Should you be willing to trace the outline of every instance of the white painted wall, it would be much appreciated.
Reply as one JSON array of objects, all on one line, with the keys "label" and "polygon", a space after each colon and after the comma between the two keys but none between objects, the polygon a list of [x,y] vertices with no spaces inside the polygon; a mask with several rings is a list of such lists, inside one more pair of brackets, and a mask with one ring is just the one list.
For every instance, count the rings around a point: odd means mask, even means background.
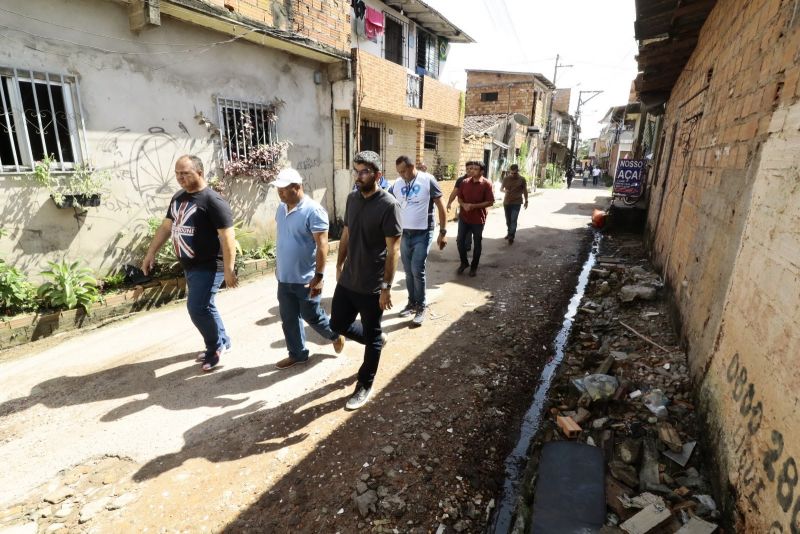
[{"label": "white painted wall", "polygon": [[[208,44],[231,38],[163,15],[161,27],[144,30],[139,37],[128,30],[127,6],[99,0],[4,0],[4,8],[53,22],[49,24],[2,13],[2,24],[37,36],[8,30],[0,48],[0,65],[78,76],[91,164],[114,173],[112,182],[100,208],[91,208],[85,218],[76,217],[73,209],[59,210],[28,176],[0,175],[0,226],[11,234],[0,239],[0,256],[35,275],[47,259],[62,258],[81,259],[102,272],[139,259],[134,247],[142,243],[148,217],[162,217],[172,194],[178,190],[173,171],[175,160],[183,153],[193,153],[203,157],[209,177],[218,173],[219,142],[195,118],[200,113],[217,124],[216,96],[266,103],[277,97],[285,102],[278,119],[279,138],[292,142],[288,158],[307,180],[307,191],[333,214],[334,194],[332,123],[332,91],[321,64],[240,40],[208,48]],[[272,231],[277,198],[275,190],[248,180],[237,180],[229,195],[236,219],[243,219],[264,240]],[[154,46],[145,43],[171,43],[192,44],[190,53],[176,53],[182,47]],[[322,84],[316,85],[313,78],[315,70],[323,71]],[[133,56],[96,50],[135,51]],[[77,28],[77,32],[53,24]]]}]

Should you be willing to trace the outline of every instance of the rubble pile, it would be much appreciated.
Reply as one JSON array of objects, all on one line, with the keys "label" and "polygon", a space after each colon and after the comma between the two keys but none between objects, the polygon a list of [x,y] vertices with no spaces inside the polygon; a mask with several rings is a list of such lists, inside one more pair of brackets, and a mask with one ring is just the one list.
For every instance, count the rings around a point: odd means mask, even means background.
[{"label": "rubble pile", "polygon": [[692,399],[690,379],[686,354],[679,349],[677,337],[669,320],[667,304],[662,295],[663,283],[644,258],[643,247],[638,239],[606,236],[577,315],[560,373],[551,391],[548,421],[543,424],[537,446],[544,441],[574,439],[602,449],[606,462],[606,488],[607,518],[604,532],[637,534],[678,532],[685,534],[721,532],[717,527],[720,517],[708,478],[697,450],[700,434]]}]

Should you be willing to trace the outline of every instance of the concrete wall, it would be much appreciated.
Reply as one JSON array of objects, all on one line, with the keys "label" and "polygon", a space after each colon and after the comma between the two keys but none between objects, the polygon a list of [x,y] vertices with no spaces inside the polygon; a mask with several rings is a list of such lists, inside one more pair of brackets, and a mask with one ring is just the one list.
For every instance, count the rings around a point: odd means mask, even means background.
[{"label": "concrete wall", "polygon": [[[0,175],[0,225],[11,233],[0,241],[0,255],[29,272],[37,273],[45,260],[63,257],[83,260],[102,272],[139,259],[134,249],[143,242],[148,217],[162,217],[172,194],[178,190],[173,171],[176,158],[187,151],[202,156],[209,177],[218,173],[219,139],[197,121],[200,114],[217,123],[216,96],[259,102],[281,99],[286,103],[279,112],[278,131],[280,139],[292,141],[288,158],[307,180],[311,194],[333,213],[334,201],[331,87],[320,64],[243,41],[196,49],[190,54],[174,53],[175,47],[148,45],[144,43],[208,43],[227,40],[227,36],[162,16],[162,27],[145,30],[139,37],[129,32],[126,6],[100,0],[12,0],[4,5],[11,10],[132,42],[97,38],[84,33],[58,30],[51,26],[27,19],[9,21],[17,28],[43,37],[11,32],[0,50],[0,64],[49,72],[73,74],[79,78],[90,162],[96,167],[112,171],[113,179],[101,205],[79,218],[72,209],[59,210],[29,176]],[[245,220],[263,240],[270,234],[278,195],[264,185],[244,179],[233,182],[229,195],[237,219]],[[46,38],[52,36],[107,49],[136,51],[136,55],[113,54]],[[322,83],[314,84],[314,72],[323,71]]]},{"label": "concrete wall", "polygon": [[737,512],[736,532],[796,532],[800,523],[800,493],[797,461],[800,457],[800,428],[795,422],[799,376],[797,362],[800,334],[800,233],[796,230],[800,207],[800,85],[800,20],[795,3],[776,0],[720,0],[703,27],[697,48],[676,85],[666,111],[662,156],[652,183],[647,236],[655,259],[661,266],[672,295],[689,352],[691,367],[710,426],[708,433],[720,466],[719,486],[728,500],[725,504]]}]

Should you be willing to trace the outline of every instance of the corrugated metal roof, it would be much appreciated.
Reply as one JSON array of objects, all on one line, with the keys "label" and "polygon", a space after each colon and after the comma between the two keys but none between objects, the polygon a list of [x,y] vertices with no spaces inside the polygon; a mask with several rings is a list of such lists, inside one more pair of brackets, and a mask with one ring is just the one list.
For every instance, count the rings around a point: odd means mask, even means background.
[{"label": "corrugated metal roof", "polygon": [[470,135],[477,135],[482,134],[506,119],[512,115],[505,114],[489,114],[487,115],[470,115],[464,117],[463,133],[465,136]]},{"label": "corrugated metal roof", "polygon": [[710,13],[718,0],[636,0],[635,36],[639,43],[639,52],[637,58],[640,72],[635,81],[635,86],[640,99],[648,108],[666,102],[673,87],[695,49],[700,31]]},{"label": "corrugated metal roof", "polygon": [[385,4],[398,11],[402,11],[404,15],[426,29],[439,36],[447,39],[452,43],[474,43],[474,40],[437,11],[421,0],[382,0]]}]

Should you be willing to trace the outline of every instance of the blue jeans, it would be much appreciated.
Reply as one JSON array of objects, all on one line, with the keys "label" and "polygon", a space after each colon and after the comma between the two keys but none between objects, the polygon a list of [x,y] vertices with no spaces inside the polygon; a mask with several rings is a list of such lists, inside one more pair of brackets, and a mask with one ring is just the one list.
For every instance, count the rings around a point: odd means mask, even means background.
[{"label": "blue jeans", "polygon": [[416,306],[426,306],[426,262],[433,239],[433,230],[403,230],[400,246],[401,256],[405,272],[409,304]]},{"label": "blue jeans", "polygon": [[[458,227],[457,244],[460,260],[462,265],[469,265],[472,270],[477,270],[482,250],[482,235],[485,224],[471,224],[459,219]],[[467,245],[471,239],[474,245],[473,249],[472,262],[470,263],[467,253]]]},{"label": "blue jeans", "polygon": [[519,215],[522,205],[520,204],[505,204],[504,207],[507,230],[508,237],[512,238],[515,237],[515,233],[517,228],[517,224]]},{"label": "blue jeans", "polygon": [[[361,294],[337,284],[334,294],[331,309],[331,328],[336,332],[358,343],[365,345],[365,350],[362,364],[358,372],[358,382],[369,389],[372,385],[378,368],[383,345],[381,320],[383,312],[379,304],[379,294]],[[357,322],[356,317],[360,315],[361,321]]]},{"label": "blue jeans", "polygon": [[311,298],[309,294],[309,288],[303,284],[283,283],[279,282],[277,295],[283,331],[290,357],[297,361],[306,361],[309,356],[309,352],[305,345],[305,332],[302,324],[303,320],[321,336],[329,340],[335,340],[338,336],[330,327],[329,318],[320,305],[321,295]]},{"label": "blue jeans", "polygon": [[202,336],[205,344],[206,354],[210,355],[224,347],[230,347],[231,341],[227,334],[220,315],[215,303],[215,297],[224,279],[224,273],[211,270],[194,269],[184,271],[188,290],[187,307],[190,318]]}]

